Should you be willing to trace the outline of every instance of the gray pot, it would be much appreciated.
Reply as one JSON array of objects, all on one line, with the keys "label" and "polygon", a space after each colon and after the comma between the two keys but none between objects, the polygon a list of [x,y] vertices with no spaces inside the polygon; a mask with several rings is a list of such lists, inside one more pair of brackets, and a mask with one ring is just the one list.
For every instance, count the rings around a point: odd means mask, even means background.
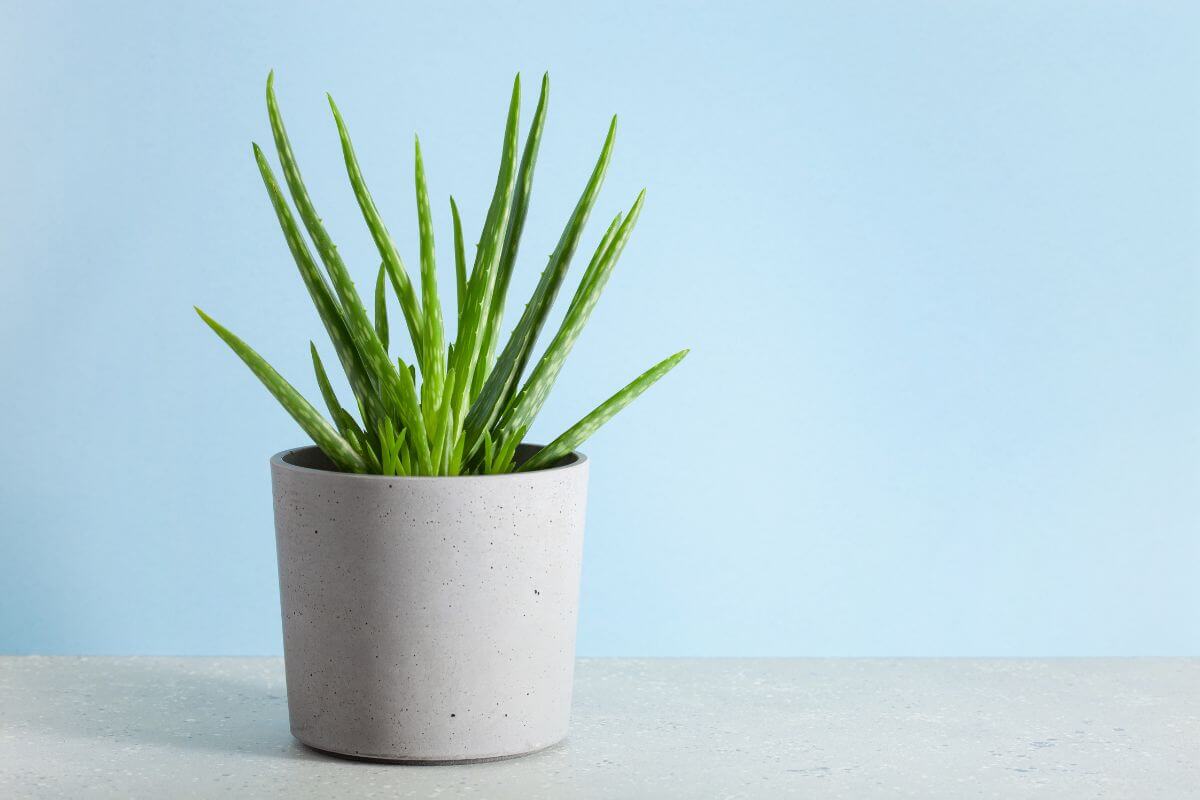
[{"label": "gray pot", "polygon": [[[315,446],[281,452],[271,458],[290,724],[293,736],[311,747],[357,757],[402,761],[466,761],[509,757],[539,750],[560,741],[566,734],[570,708],[588,466],[583,454],[574,453],[553,469],[492,476],[408,478],[336,473]],[[522,445],[517,458],[533,453],[536,447]]]}]

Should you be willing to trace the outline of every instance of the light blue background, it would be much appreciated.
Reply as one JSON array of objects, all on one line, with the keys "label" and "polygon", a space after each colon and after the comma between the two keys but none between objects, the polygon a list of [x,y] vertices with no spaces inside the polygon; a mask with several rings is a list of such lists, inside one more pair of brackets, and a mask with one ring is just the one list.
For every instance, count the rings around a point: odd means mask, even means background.
[{"label": "light blue background", "polygon": [[322,333],[279,234],[250,156],[250,139],[268,143],[262,82],[274,66],[286,117],[319,207],[363,284],[375,260],[348,188],[322,92],[334,93],[354,133],[366,173],[410,263],[416,261],[410,138],[421,132],[434,196],[443,266],[449,266],[447,195],[454,191],[477,232],[495,171],[505,100],[513,72],[526,75],[526,121],[542,69],[553,75],[551,105],[513,304],[521,305],[587,175],[611,112],[621,112],[617,151],[597,214],[607,218],[648,185],[648,209],[533,435],[544,441],[653,360],[690,345],[690,360],[595,438],[579,649],[584,654],[719,655],[1200,654],[1200,317],[1200,56],[1200,17],[1188,3],[1078,2],[679,4],[341,4],[5,3],[0,36],[0,442],[0,652],[277,654],[280,643],[267,456],[305,437],[190,311],[203,305],[313,394],[306,340]]}]

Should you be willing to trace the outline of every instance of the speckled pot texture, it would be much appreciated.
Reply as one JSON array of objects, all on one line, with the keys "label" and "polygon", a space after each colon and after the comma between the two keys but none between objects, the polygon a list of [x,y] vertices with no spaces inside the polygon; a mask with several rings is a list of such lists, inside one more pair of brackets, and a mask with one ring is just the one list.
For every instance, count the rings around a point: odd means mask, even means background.
[{"label": "speckled pot texture", "polygon": [[290,721],[294,737],[311,747],[359,758],[420,762],[474,761],[521,755],[550,746],[566,736],[570,709],[588,466],[585,456],[573,454],[552,469],[508,475],[437,478],[404,478],[337,473],[315,447],[280,452],[271,459]]}]

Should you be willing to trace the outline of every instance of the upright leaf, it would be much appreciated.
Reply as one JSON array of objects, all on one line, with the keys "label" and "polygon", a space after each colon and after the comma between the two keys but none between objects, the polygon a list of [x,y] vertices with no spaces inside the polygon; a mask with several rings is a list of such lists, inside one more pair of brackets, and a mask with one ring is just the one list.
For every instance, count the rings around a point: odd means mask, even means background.
[{"label": "upright leaf", "polygon": [[457,316],[457,335],[461,335],[461,323],[464,309],[467,298],[467,275],[462,226],[458,208],[452,195],[450,201],[453,222],[456,281]]},{"label": "upright leaf", "polygon": [[381,263],[377,276],[375,288],[375,328],[378,336],[385,350],[389,347],[389,332],[386,301],[385,266]]},{"label": "upright leaf", "polygon": [[475,266],[468,281],[468,297],[458,338],[455,344],[457,382],[454,409],[456,422],[464,419],[469,402],[474,372],[478,365],[483,328],[495,285],[496,269],[511,202],[515,179],[517,140],[517,125],[520,101],[520,81],[518,75],[514,83],[506,124],[499,173],[475,261]]},{"label": "upright leaf", "polygon": [[[521,317],[472,406],[466,422],[467,441],[466,454],[468,460],[479,450],[481,433],[492,426],[514,395],[537,338],[554,302],[602,184],[612,152],[617,121],[615,115],[611,122],[600,155],[578,202],[566,224],[558,242]],[[618,223],[614,222],[605,238],[605,243],[610,239]],[[601,250],[608,246],[602,242]]]},{"label": "upright leaf", "polygon": [[539,99],[522,155],[517,174],[512,205],[497,271],[496,282],[482,345],[484,369],[476,369],[471,397],[478,396],[488,371],[493,364],[495,347],[502,318],[508,289],[516,259],[528,209],[535,167],[546,115],[549,86],[548,72],[543,77]]},{"label": "upright leaf", "polygon": [[327,94],[328,101],[339,133],[346,170],[362,214],[396,291],[416,353],[420,355],[422,345],[421,330],[421,318],[416,296],[399,253],[386,227],[363,178],[347,128],[333,98]]},{"label": "upright leaf", "polygon": [[[339,412],[344,410],[341,405],[333,389],[315,344],[310,340],[310,351],[316,379],[325,404],[336,425],[337,424]],[[339,424],[340,431],[344,437],[349,438],[345,429],[341,429]]]},{"label": "upright leaf", "polygon": [[395,373],[399,376],[400,396],[397,412],[404,425],[408,430],[408,440],[412,446],[417,458],[417,463],[423,474],[432,474],[432,464],[426,425],[419,403],[412,370],[401,362],[400,367]]},{"label": "upright leaf", "polygon": [[342,310],[316,265],[262,150],[255,143],[253,150],[258,167],[282,230],[299,271],[333,344],[356,398],[371,418],[378,418],[384,414],[381,398],[357,344],[343,315]]},{"label": "upright leaf", "polygon": [[[280,115],[274,91],[272,74],[268,77],[267,92],[268,112],[280,160],[295,204],[325,266],[339,300],[348,331],[386,406],[390,407],[396,404],[398,391],[397,380],[389,358],[373,327],[351,278],[332,240],[325,229],[312,203],[304,184]],[[356,175],[361,180],[355,163],[352,173],[352,184]]]},{"label": "upright leaf", "polygon": [[450,452],[453,446],[452,415],[452,406],[455,377],[454,367],[450,367],[447,374],[444,392],[440,402],[434,411],[433,423],[430,428],[431,458],[435,474],[447,474]]},{"label": "upright leaf", "polygon": [[420,353],[423,379],[422,394],[423,402],[434,406],[439,405],[445,379],[446,359],[442,311],[438,294],[433,226],[423,161],[419,140],[414,137],[415,167],[415,185],[419,227],[423,330],[422,347]]},{"label": "upright leaf", "polygon": [[524,438],[527,426],[518,429],[506,440],[502,444],[497,453],[493,462],[489,468],[488,472],[494,474],[512,472],[513,460],[516,449]]}]

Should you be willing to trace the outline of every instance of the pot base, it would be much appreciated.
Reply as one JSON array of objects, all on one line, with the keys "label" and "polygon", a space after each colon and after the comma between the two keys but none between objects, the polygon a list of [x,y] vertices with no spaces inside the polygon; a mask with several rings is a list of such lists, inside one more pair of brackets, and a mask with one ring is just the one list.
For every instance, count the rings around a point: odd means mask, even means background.
[{"label": "pot base", "polygon": [[424,758],[407,758],[344,752],[316,745],[305,741],[293,733],[293,737],[305,747],[321,754],[354,761],[362,761],[385,764],[420,766],[431,766],[487,763],[510,760],[542,752],[555,747],[565,741],[566,736],[554,742],[525,751],[488,757],[432,759]]}]

